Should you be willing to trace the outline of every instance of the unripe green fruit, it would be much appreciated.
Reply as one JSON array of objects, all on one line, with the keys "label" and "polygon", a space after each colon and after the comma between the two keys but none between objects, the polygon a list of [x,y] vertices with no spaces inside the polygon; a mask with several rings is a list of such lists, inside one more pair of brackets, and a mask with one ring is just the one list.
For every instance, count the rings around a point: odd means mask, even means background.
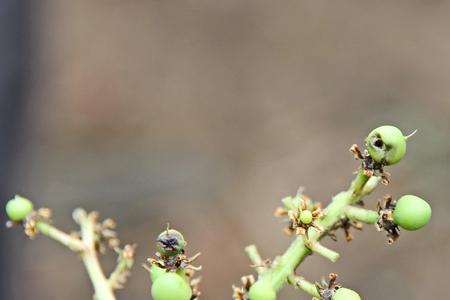
[{"label": "unripe green fruit", "polygon": [[186,245],[186,240],[185,242],[183,235],[178,231],[173,229],[169,229],[164,231],[159,235],[157,239],[157,243],[156,247],[158,252],[165,256],[174,256],[182,253]]},{"label": "unripe green fruit", "polygon": [[269,282],[263,281],[258,281],[252,285],[249,291],[249,296],[250,300],[275,300],[276,298],[276,293],[275,291]]},{"label": "unripe green fruit", "polygon": [[417,230],[421,228],[427,224],[431,218],[432,210],[429,204],[424,200],[416,196],[412,195],[404,195],[397,201],[396,206],[394,212],[394,222],[403,228],[412,231]]},{"label": "unripe green fruit", "polygon": [[151,291],[152,296],[154,300],[190,300],[192,295],[192,291],[187,281],[177,274],[172,272],[168,272],[158,277],[158,279],[153,283]]},{"label": "unripe green fruit", "polygon": [[303,210],[300,214],[300,221],[304,224],[310,224],[312,222],[313,218],[311,211],[307,210]]},{"label": "unripe green fruit", "polygon": [[10,220],[17,222],[22,221],[27,215],[33,211],[33,203],[29,200],[23,197],[16,195],[14,198],[8,201],[5,208],[6,212],[7,215]]},{"label": "unripe green fruit", "polygon": [[377,162],[382,163],[386,165],[390,165],[398,163],[404,156],[406,152],[406,141],[407,139],[398,128],[393,126],[386,125],[377,128],[370,132],[366,139],[366,146],[369,153],[372,158]]},{"label": "unripe green fruit", "polygon": [[333,300],[361,300],[359,294],[354,291],[350,289],[344,288],[340,288],[333,294],[332,299]]},{"label": "unripe green fruit", "polygon": [[150,272],[151,281],[154,282],[161,276],[166,273],[166,270],[162,268],[161,268],[155,264],[154,263],[151,267]]}]

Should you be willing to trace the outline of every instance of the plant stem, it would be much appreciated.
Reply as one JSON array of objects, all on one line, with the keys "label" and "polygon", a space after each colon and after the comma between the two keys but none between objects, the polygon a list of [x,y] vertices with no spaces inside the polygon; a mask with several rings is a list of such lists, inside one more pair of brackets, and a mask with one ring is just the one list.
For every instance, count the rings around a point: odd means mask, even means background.
[{"label": "plant stem", "polygon": [[110,275],[108,280],[109,284],[112,289],[117,289],[122,288],[122,285],[125,281],[127,276],[129,276],[129,272],[134,262],[133,256],[134,256],[136,245],[124,245],[126,246],[122,249],[115,250],[118,254],[117,264],[115,269]]},{"label": "plant stem", "polygon": [[83,242],[77,238],[65,233],[51,225],[43,221],[37,221],[36,226],[39,232],[40,233],[58,242],[72,250],[77,252],[81,252],[85,250],[85,246]]},{"label": "plant stem", "polygon": [[311,244],[306,243],[308,247],[309,248],[314,252],[328,259],[333,262],[336,262],[340,255],[336,252],[324,246],[320,243],[319,242],[315,242]]},{"label": "plant stem", "polygon": [[263,264],[263,261],[255,245],[250,245],[246,247],[245,250],[252,263],[255,267],[255,269],[258,274],[262,274],[266,269]]},{"label": "plant stem", "polygon": [[[363,170],[360,170],[348,190],[340,193],[333,197],[332,201],[325,210],[325,216],[321,219],[317,221],[317,225],[323,228],[323,232],[319,232],[313,229],[308,231],[308,236],[309,244],[314,245],[314,243],[320,240],[333,226],[335,224],[344,217],[348,205],[350,205],[360,200],[363,195],[364,197],[363,189],[370,177],[365,175]],[[286,282],[287,278],[291,275],[304,258],[312,252],[305,244],[303,236],[298,236],[282,256],[276,258],[271,269],[269,269],[261,274],[260,279],[268,277],[271,281],[273,288],[276,290],[280,289]]]},{"label": "plant stem", "polygon": [[362,222],[368,224],[375,224],[379,218],[379,214],[375,211],[365,209],[357,207],[352,206],[348,206],[345,213],[348,218],[352,220]]},{"label": "plant stem", "polygon": [[94,225],[97,217],[96,213],[87,214],[84,210],[78,209],[73,213],[80,225],[82,241],[87,248],[81,253],[81,257],[91,281],[95,291],[95,299],[100,300],[116,300],[111,287],[101,268],[95,247],[95,240]]},{"label": "plant stem", "polygon": [[294,275],[290,275],[288,278],[288,282],[296,287],[301,289],[308,294],[314,297],[320,298],[320,295],[317,289],[316,285],[306,280],[302,277]]}]

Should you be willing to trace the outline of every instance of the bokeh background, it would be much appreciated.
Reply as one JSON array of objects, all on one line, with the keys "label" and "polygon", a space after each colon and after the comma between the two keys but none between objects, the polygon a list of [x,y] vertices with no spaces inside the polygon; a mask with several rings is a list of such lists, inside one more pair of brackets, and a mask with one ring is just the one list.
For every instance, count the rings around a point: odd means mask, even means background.
[{"label": "bokeh background", "polygon": [[[0,2],[0,190],[2,205],[16,193],[32,198],[38,206],[53,207],[55,224],[66,230],[76,229],[70,217],[72,209],[80,206],[117,220],[122,241],[140,244],[132,278],[119,294],[119,299],[150,299],[150,281],[140,265],[154,253],[154,238],[169,223],[182,231],[189,242],[188,254],[201,253],[203,299],[231,299],[231,285],[252,271],[242,248],[255,242],[264,257],[273,257],[285,250],[291,241],[281,233],[282,223],[271,216],[281,197],[294,194],[301,185],[313,199],[327,203],[332,195],[347,187],[358,165],[347,150],[352,143],[360,143],[371,129],[382,124],[396,124],[406,133],[420,129],[409,145],[407,156],[401,164],[391,167],[392,185],[380,188],[367,202],[370,207],[387,192],[397,197],[408,192],[427,198],[435,210],[431,224],[417,233],[403,232],[397,244],[388,247],[385,236],[369,226],[350,244],[325,242],[340,251],[343,257],[334,265],[318,256],[308,258],[298,272],[313,281],[333,271],[339,273],[341,283],[357,290],[367,299],[447,299],[450,241],[450,203],[448,199],[450,155],[450,3],[446,1],[301,1],[237,0],[217,1],[197,0],[175,1],[23,1],[5,0]],[[91,299],[92,291],[82,265],[74,254],[44,237],[28,242],[19,229],[7,230],[1,226],[1,299],[22,300]],[[305,294],[286,287],[279,299],[309,299]],[[114,255],[103,258],[108,271],[114,262]]]}]

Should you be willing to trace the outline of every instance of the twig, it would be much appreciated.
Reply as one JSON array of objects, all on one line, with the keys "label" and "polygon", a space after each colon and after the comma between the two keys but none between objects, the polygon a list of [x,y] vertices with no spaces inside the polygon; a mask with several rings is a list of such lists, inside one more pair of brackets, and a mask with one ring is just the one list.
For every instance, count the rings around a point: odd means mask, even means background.
[{"label": "twig", "polygon": [[118,289],[122,288],[127,278],[130,274],[129,270],[130,270],[134,262],[134,256],[136,245],[127,245],[122,249],[115,249],[118,255],[116,267],[110,276],[108,280],[109,284],[112,289]]},{"label": "twig", "polygon": [[362,222],[368,224],[375,224],[379,218],[379,214],[375,211],[370,210],[352,206],[348,206],[345,212],[346,216],[351,220]]},{"label": "twig", "polygon": [[79,223],[81,231],[81,237],[82,241],[86,247],[86,250],[81,253],[81,257],[92,283],[95,291],[95,298],[99,300],[116,300],[112,289],[101,268],[95,247],[95,235],[94,226],[98,216],[96,212],[92,212],[88,214],[83,209],[76,209],[73,214],[75,220]]},{"label": "twig", "polygon": [[[324,230],[320,232],[315,230],[311,230],[308,235],[309,244],[313,245],[318,241],[338,222],[345,216],[347,206],[357,202],[365,195],[363,190],[370,177],[364,174],[364,170],[360,170],[348,190],[340,193],[333,197],[332,201],[325,210],[325,216],[321,219],[317,221],[317,225],[321,226]],[[270,269],[261,274],[259,280],[264,280],[264,278],[269,278],[273,288],[276,290],[280,289],[286,282],[287,278],[291,275],[298,265],[302,262],[304,258],[312,252],[305,243],[303,236],[298,236],[292,243],[283,255],[277,258]],[[337,259],[336,254],[329,256]],[[322,247],[319,251],[323,250]]]},{"label": "twig", "polygon": [[250,245],[245,248],[245,250],[246,252],[255,269],[258,274],[262,274],[267,268],[264,265],[264,263],[255,245]]},{"label": "twig", "polygon": [[287,279],[289,283],[293,285],[297,288],[301,289],[308,294],[314,297],[320,298],[320,295],[317,289],[316,285],[306,280],[302,277],[291,274]]},{"label": "twig", "polygon": [[67,247],[73,251],[82,253],[86,248],[84,244],[81,240],[66,233],[58,229],[44,221],[36,221],[36,227],[41,234],[46,236],[58,242]]}]

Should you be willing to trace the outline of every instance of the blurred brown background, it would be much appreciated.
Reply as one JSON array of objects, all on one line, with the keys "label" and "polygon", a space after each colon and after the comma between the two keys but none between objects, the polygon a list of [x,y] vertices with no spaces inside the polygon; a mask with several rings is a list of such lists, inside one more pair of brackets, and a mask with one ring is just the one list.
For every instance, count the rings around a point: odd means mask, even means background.
[{"label": "blurred brown background", "polygon": [[[368,201],[370,207],[387,192],[397,197],[409,192],[427,198],[435,210],[432,221],[424,230],[414,233],[403,232],[397,244],[388,247],[384,235],[369,226],[350,244],[325,242],[340,251],[343,257],[334,265],[319,256],[309,257],[298,272],[313,281],[333,271],[339,273],[341,283],[359,291],[365,299],[446,299],[450,248],[450,203],[448,196],[450,157],[450,3],[446,1],[199,1],[54,1],[24,2],[7,0],[0,6],[2,62],[2,102],[2,204],[16,192],[34,200],[38,206],[53,207],[57,224],[66,231],[75,228],[70,217],[72,209],[80,206],[117,220],[122,241],[139,243],[137,259],[130,282],[119,294],[119,299],[150,299],[150,281],[140,265],[154,253],[154,238],[169,223],[182,231],[189,242],[188,255],[201,251],[203,299],[231,299],[231,285],[252,271],[243,250],[248,243],[256,243],[264,257],[273,257],[285,250],[291,240],[281,234],[282,224],[271,215],[283,196],[294,194],[301,184],[312,198],[327,203],[332,195],[347,187],[358,165],[347,150],[352,143],[361,144],[370,129],[383,124],[396,124],[406,133],[419,129],[402,164],[389,168],[393,184],[379,189]],[[92,291],[82,266],[74,254],[44,237],[30,243],[20,231],[2,229],[2,286],[0,298],[16,300],[91,299]],[[280,299],[310,299],[305,294],[288,287],[280,294]],[[104,258],[108,270],[112,267],[114,256]]]}]

